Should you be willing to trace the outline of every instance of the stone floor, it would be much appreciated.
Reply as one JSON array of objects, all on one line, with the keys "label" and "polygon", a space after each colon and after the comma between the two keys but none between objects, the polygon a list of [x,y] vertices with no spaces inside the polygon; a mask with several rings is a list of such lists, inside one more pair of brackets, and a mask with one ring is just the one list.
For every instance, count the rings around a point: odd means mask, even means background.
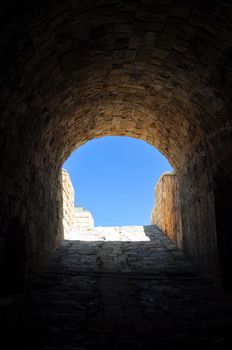
[{"label": "stone floor", "polygon": [[0,300],[1,343],[6,342],[0,349],[4,350],[22,346],[23,349],[69,350],[104,349],[127,349],[194,349],[198,346],[209,346],[214,349],[227,349],[226,342],[232,342],[232,295],[223,292],[201,277],[196,271],[194,266],[172,242],[154,226],[144,226],[144,232],[151,240],[142,242],[64,241],[49,264],[28,286],[24,294],[16,297]]}]

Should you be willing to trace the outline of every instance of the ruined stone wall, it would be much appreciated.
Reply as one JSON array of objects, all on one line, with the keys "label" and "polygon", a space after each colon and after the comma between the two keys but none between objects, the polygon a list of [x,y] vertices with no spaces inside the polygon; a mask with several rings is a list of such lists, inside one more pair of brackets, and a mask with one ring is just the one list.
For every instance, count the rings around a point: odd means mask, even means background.
[{"label": "ruined stone wall", "polygon": [[94,220],[92,215],[90,211],[86,210],[84,210],[86,209],[81,207],[78,207],[74,208],[74,217],[73,228],[77,230],[86,230],[84,231],[92,230],[94,227]]},{"label": "ruined stone wall", "polygon": [[177,243],[178,246],[182,248],[182,232],[181,221],[180,208],[179,189],[177,177],[175,173],[166,173],[161,176],[155,188],[155,205],[151,215],[151,223],[157,225],[162,231],[166,233],[169,238]]},{"label": "ruined stone wall", "polygon": [[70,231],[73,223],[74,209],[74,191],[72,183],[68,172],[64,169],[62,169],[62,187],[63,207],[63,222],[64,238],[66,238]]}]

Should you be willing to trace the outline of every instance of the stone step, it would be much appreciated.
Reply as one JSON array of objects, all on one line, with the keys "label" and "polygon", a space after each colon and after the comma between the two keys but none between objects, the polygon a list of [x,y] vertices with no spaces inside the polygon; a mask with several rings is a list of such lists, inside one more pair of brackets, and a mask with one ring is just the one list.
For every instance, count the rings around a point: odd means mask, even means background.
[{"label": "stone step", "polygon": [[100,349],[114,350],[167,349],[195,349],[201,346],[217,349],[226,349],[231,341],[232,317],[232,296],[225,293],[198,274],[192,262],[155,226],[99,227],[99,231],[133,232],[144,231],[150,240],[142,242],[109,242],[63,241],[62,246],[56,250],[53,258],[37,276],[28,284],[25,292],[17,301],[7,300],[0,303],[1,342],[7,341],[4,349],[14,349],[20,346],[11,345],[15,342],[24,349],[68,350],[73,349],[91,350]]}]

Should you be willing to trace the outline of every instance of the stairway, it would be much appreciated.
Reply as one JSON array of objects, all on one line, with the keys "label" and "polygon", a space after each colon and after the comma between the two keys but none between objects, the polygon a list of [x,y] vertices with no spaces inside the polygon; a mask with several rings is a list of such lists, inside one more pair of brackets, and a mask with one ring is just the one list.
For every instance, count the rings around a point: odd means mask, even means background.
[{"label": "stairway", "polygon": [[[70,350],[105,349],[109,350],[148,349],[179,349],[183,348],[194,349],[200,346],[209,346],[213,348],[224,348],[227,340],[231,342],[232,316],[232,296],[225,293],[199,275],[191,261],[154,225],[141,227],[121,227],[116,234],[123,233],[124,237],[129,236],[133,232],[142,232],[149,239],[142,241],[107,241],[103,238],[95,241],[64,241],[48,265],[29,284],[24,294],[7,305],[0,302],[1,333],[8,346],[13,348],[14,342],[25,349]],[[113,228],[104,228],[104,235]]]}]

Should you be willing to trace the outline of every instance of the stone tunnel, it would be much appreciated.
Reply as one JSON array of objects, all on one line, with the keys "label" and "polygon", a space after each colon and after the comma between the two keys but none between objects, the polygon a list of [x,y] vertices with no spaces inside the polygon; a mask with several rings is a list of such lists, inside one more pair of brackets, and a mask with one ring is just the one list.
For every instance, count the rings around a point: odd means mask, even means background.
[{"label": "stone tunnel", "polygon": [[74,150],[91,139],[106,136],[128,136],[144,140],[158,149],[169,161],[175,169],[177,194],[180,208],[179,225],[182,237],[182,248],[203,274],[226,289],[231,289],[232,247],[231,221],[232,203],[232,131],[231,104],[232,82],[232,5],[230,0],[140,0],[97,0],[81,1],[67,0],[29,1],[15,2],[9,1],[1,3],[0,60],[0,145],[1,149],[0,188],[0,249],[2,281],[7,282],[12,271],[11,259],[15,259],[17,267],[17,283],[31,276],[46,262],[63,238],[62,220],[61,171],[62,164]]}]

